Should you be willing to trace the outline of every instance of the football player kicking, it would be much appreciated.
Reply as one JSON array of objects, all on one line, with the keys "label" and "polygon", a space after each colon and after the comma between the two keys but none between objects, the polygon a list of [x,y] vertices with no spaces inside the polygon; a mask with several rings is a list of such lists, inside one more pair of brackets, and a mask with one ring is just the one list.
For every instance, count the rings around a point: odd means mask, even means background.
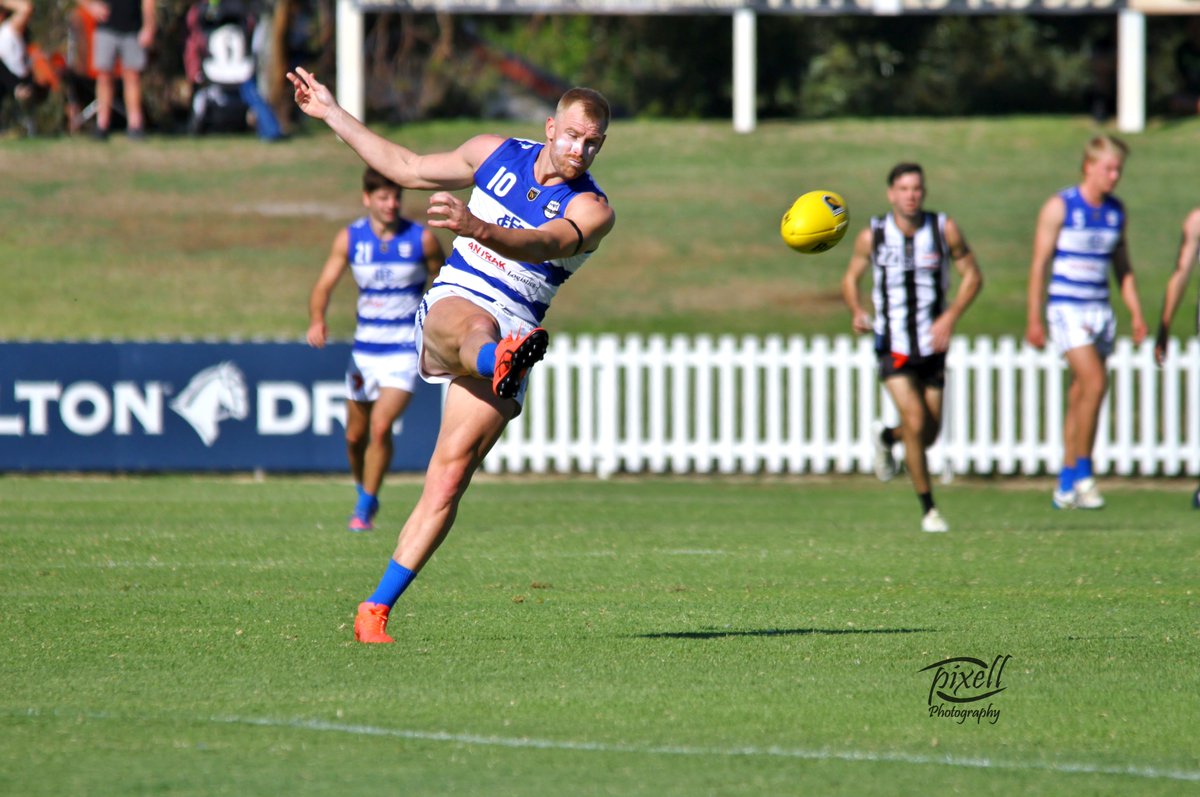
[{"label": "football player kicking", "polygon": [[[423,156],[373,133],[338,105],[329,90],[305,69],[288,72],[298,106],[309,116],[323,121],[369,165],[406,189],[431,190],[428,225],[457,233],[449,259],[418,309],[416,338],[419,373],[425,381],[448,383],[438,438],[426,473],[422,494],[401,530],[397,546],[375,592],[359,605],[355,623],[355,639],[367,643],[393,642],[385,629],[391,608],[450,531],[461,499],[478,467],[522,405],[527,372],[546,352],[549,337],[540,324],[558,288],[586,262],[615,224],[614,211],[588,171],[605,140],[611,110],[603,95],[589,88],[574,88],[565,93],[544,126],[544,142],[485,135],[475,136],[451,151]],[[469,205],[448,192],[473,186]]]}]

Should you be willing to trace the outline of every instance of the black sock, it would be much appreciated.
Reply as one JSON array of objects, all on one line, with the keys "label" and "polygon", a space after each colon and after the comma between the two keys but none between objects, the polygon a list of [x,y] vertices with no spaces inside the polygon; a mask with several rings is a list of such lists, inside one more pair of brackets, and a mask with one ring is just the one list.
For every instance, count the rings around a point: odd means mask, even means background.
[{"label": "black sock", "polygon": [[881,440],[885,446],[891,446],[895,444],[896,440],[893,429],[885,426],[880,435]]},{"label": "black sock", "polygon": [[925,493],[921,493],[917,496],[921,504],[923,513],[926,514],[934,508],[934,503],[931,491]]}]

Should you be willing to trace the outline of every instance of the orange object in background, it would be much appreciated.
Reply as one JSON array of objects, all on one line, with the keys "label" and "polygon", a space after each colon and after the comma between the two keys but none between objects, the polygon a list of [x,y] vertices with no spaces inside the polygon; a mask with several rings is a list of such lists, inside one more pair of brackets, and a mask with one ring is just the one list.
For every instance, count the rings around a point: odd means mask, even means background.
[{"label": "orange object in background", "polygon": [[53,91],[59,90],[61,83],[60,75],[66,66],[66,60],[61,53],[46,54],[38,45],[30,43],[27,47],[27,53],[32,77],[35,84]]}]

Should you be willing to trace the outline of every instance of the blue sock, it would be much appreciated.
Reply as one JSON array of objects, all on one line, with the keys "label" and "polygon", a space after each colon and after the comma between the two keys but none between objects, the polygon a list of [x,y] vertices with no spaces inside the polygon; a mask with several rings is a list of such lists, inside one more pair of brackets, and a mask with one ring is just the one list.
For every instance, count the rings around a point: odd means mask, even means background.
[{"label": "blue sock", "polygon": [[363,519],[369,519],[373,514],[377,506],[377,501],[375,496],[371,495],[360,488],[354,514]]},{"label": "blue sock", "polygon": [[355,488],[356,486],[356,493],[360,498],[364,493],[364,489],[361,483],[356,483]]},{"label": "blue sock", "polygon": [[1078,462],[1076,465],[1068,466],[1064,465],[1060,471],[1059,482],[1059,488],[1061,492],[1069,492],[1073,490],[1077,475]]},{"label": "blue sock", "polygon": [[481,376],[489,377],[493,375],[495,370],[496,353],[497,343],[487,343],[481,348],[477,357],[476,368]]},{"label": "blue sock", "polygon": [[393,606],[417,574],[391,559],[388,566],[375,592],[366,600],[371,603]]},{"label": "blue sock", "polygon": [[1093,476],[1093,466],[1091,457],[1081,457],[1077,459],[1075,470],[1075,480],[1079,481]]}]

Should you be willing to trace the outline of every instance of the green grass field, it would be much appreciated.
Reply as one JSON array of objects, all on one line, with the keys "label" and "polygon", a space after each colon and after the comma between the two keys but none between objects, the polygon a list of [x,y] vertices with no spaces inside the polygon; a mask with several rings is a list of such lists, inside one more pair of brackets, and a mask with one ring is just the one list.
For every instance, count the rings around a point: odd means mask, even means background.
[{"label": "green grass field", "polygon": [[[393,613],[397,646],[357,646],[349,629],[355,605],[374,587],[418,484],[397,480],[387,487],[380,531],[354,536],[341,529],[353,491],[344,479],[121,478],[58,479],[10,477],[0,480],[0,638],[0,793],[8,795],[349,795],[353,794],[806,795],[1175,795],[1197,792],[1200,771],[1195,729],[1200,700],[1197,530],[1186,483],[1108,484],[1109,509],[1096,513],[1055,513],[1044,481],[958,482],[939,491],[952,534],[922,535],[909,486],[866,479],[481,479],[467,497],[456,530]],[[995,724],[929,716],[930,664],[953,656],[1006,656],[1002,692],[987,700],[1000,714]]]},{"label": "green grass field", "polygon": [[[1089,120],[1072,116],[999,119],[884,119],[764,124],[752,135],[736,135],[727,121],[616,122],[593,171],[617,210],[618,226],[586,268],[562,290],[546,323],[551,332],[732,333],[830,334],[850,331],[838,285],[851,249],[846,243],[821,256],[794,255],[778,238],[779,219],[796,195],[819,186],[840,190],[849,203],[854,231],[886,208],[883,179],[896,160],[915,159],[927,166],[930,208],[947,210],[958,219],[986,274],[985,290],[958,329],[965,334],[1022,334],[1026,284],[1035,215],[1048,195],[1078,179],[1082,145],[1094,131]],[[156,138],[139,145],[117,138],[104,147],[85,139],[0,142],[0,215],[11,220],[0,239],[0,269],[4,277],[0,338],[302,337],[307,325],[307,297],[337,229],[362,212],[358,192],[361,163],[347,147],[317,128],[286,143],[266,145],[250,136],[206,139]],[[1147,314],[1156,317],[1186,211],[1199,202],[1191,173],[1200,121],[1153,125],[1144,133],[1128,137],[1133,150],[1119,193],[1129,209],[1131,251]],[[537,125],[465,121],[380,129],[386,135],[423,152],[450,147],[483,130],[535,137]],[[353,332],[353,291],[346,287],[336,293],[330,329],[344,340]],[[423,216],[427,194],[412,191],[405,205],[410,215]],[[1190,295],[1180,317],[1191,317]]]},{"label": "green grass field", "polygon": [[[1200,545],[1187,482],[1105,482],[1110,508],[1096,514],[1051,512],[1047,480],[961,481],[937,491],[952,534],[922,535],[910,486],[863,479],[480,479],[468,495],[453,535],[394,612],[398,646],[357,646],[350,627],[355,605],[373,589],[419,486],[412,477],[388,483],[381,531],[356,537],[342,530],[353,492],[346,479],[7,477],[0,478],[0,795],[11,795],[821,795],[1175,795],[1200,792],[1196,721],[1200,713]],[[829,334],[849,331],[837,287],[850,247],[806,259],[778,241],[778,218],[798,193],[820,186],[843,192],[857,228],[884,208],[883,175],[901,158],[925,163],[932,206],[957,217],[986,272],[986,289],[958,330],[967,334],[1020,334],[1033,219],[1044,198],[1076,179],[1087,119],[1017,118],[969,120],[846,120],[805,124],[772,123],[741,137],[725,122],[617,122],[594,171],[618,211],[618,229],[563,291],[546,323],[552,332]],[[275,146],[244,138],[1,142],[0,339],[301,337],[307,324],[307,296],[336,230],[358,214],[359,160],[328,133],[312,131]],[[1145,310],[1153,323],[1186,210],[1199,202],[1190,174],[1200,119],[1129,136],[1134,152],[1121,188]],[[995,724],[930,716],[931,663],[953,657],[1009,657]],[[425,124],[382,131],[422,151],[445,148],[483,130],[534,136],[537,126],[473,122]],[[353,290],[336,294],[330,330],[344,341],[353,331]],[[419,217],[427,197],[413,191],[406,208]]]}]

